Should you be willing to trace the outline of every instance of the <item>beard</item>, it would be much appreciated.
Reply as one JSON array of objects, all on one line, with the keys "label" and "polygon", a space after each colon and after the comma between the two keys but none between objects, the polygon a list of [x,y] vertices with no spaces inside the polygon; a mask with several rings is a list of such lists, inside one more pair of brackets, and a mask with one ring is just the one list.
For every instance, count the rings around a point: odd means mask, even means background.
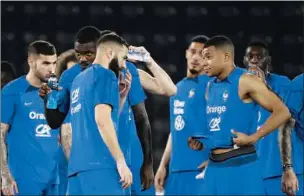
[{"label": "beard", "polygon": [[194,69],[189,69],[189,72],[194,75],[199,73],[200,72]]},{"label": "beard", "polygon": [[116,56],[115,58],[112,59],[109,64],[109,69],[113,71],[115,73],[116,77],[119,77],[119,73],[121,70],[119,66],[118,60]]},{"label": "beard", "polygon": [[47,83],[49,78],[46,77],[40,72],[39,71],[37,68],[37,64],[35,64],[34,69],[34,73],[35,77],[39,79],[41,82],[46,83]]}]

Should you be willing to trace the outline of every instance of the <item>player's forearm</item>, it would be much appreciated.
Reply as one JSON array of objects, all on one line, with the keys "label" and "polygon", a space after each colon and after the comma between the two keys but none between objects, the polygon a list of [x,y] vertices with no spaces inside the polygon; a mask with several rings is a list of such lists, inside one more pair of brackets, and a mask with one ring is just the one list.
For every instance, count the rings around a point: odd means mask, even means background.
[{"label": "player's forearm", "polygon": [[141,144],[144,157],[144,161],[148,162],[152,162],[153,161],[152,150],[152,143],[151,128],[149,120],[145,107],[144,102],[141,103],[136,105],[132,107],[133,112],[138,136]]},{"label": "player's forearm", "polygon": [[116,162],[125,161],[124,156],[120,148],[114,126],[113,122],[110,117],[107,118],[104,118],[101,123],[97,123],[99,131],[100,134],[103,140]]},{"label": "player's forearm", "polygon": [[177,89],[171,78],[169,76],[153,59],[151,63],[147,65],[148,68],[153,74],[159,87],[164,91],[165,95],[170,96],[174,95],[176,93]]},{"label": "player's forearm", "polygon": [[288,109],[283,103],[281,107],[276,107],[273,111],[271,115],[260,129],[255,133],[253,135],[257,140],[267,135],[287,122],[291,115]]},{"label": "player's forearm", "polygon": [[60,112],[58,108],[56,109],[48,109],[46,106],[46,99],[44,102],[44,112],[46,120],[48,124],[52,129],[56,129],[60,127],[62,124],[67,114],[65,113]]},{"label": "player's forearm", "polygon": [[165,150],[160,164],[161,167],[167,167],[168,163],[169,164],[171,153],[172,147],[172,143],[171,132],[170,135],[169,135]]},{"label": "player's forearm", "polygon": [[283,165],[290,164],[292,164],[291,157],[291,149],[292,151],[291,142],[291,131],[295,124],[295,120],[292,118],[290,118],[287,123],[280,127],[279,130],[279,144],[281,159]]},{"label": "player's forearm", "polygon": [[126,101],[126,97],[122,97],[120,100],[119,114],[120,114],[123,108]]},{"label": "player's forearm", "polygon": [[61,146],[62,144],[63,151],[68,161],[70,157],[71,148],[72,136],[72,134],[71,125],[68,123],[64,124],[63,124],[61,128]]},{"label": "player's forearm", "polygon": [[9,168],[8,165],[7,156],[8,152],[7,151],[6,138],[9,127],[8,125],[1,123],[1,141],[0,139],[1,145],[1,176],[5,175],[10,174]]}]

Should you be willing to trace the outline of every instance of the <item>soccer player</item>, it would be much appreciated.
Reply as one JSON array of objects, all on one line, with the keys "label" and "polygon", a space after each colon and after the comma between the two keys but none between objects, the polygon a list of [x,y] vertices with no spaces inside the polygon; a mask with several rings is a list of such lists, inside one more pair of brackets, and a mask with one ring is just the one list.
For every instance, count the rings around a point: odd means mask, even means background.
[{"label": "soccer player", "polygon": [[55,70],[57,58],[55,46],[45,41],[35,41],[29,45],[28,52],[28,62],[30,69],[28,74],[17,79],[9,83],[2,89],[1,96],[2,101],[1,110],[1,167],[2,189],[4,195],[52,195],[56,194],[53,190],[53,184],[55,184],[57,162],[54,158],[58,149],[58,130],[51,130],[46,121],[43,113],[44,109],[44,104],[38,95],[38,90],[42,83],[47,81],[50,76]]},{"label": "soccer player", "polygon": [[16,74],[15,67],[10,63],[6,61],[2,61],[1,64],[1,89],[8,83],[16,78]]},{"label": "soccer player", "polygon": [[[293,79],[289,87],[289,92],[286,101],[286,103],[293,117],[296,121],[295,126],[295,133],[289,131],[292,130],[287,125],[280,130],[279,145],[280,145],[281,157],[283,166],[282,187],[282,192],[286,193],[289,195],[304,195],[303,188],[303,152],[304,130],[304,123],[303,125],[304,117],[304,89],[303,84],[304,78],[304,74],[302,74]],[[297,145],[295,138],[301,138],[301,145]],[[302,154],[298,154],[294,155],[294,150],[301,151],[302,149]],[[297,147],[299,149],[293,149]],[[277,183],[276,186],[280,186]]]},{"label": "soccer player", "polygon": [[[206,87],[209,77],[203,74],[203,63],[202,52],[204,45],[208,39],[206,36],[199,35],[192,38],[190,45],[186,51],[187,67],[187,76],[177,84],[177,93],[170,98],[170,133],[164,154],[155,177],[155,188],[157,192],[162,192],[165,190],[165,195],[196,195],[201,193],[196,192],[202,185],[200,181],[195,178],[200,173],[204,166],[203,162],[208,160],[208,151],[193,151],[188,146],[188,137],[197,134],[204,133],[204,109],[205,105],[204,100],[204,93],[202,93]],[[167,171],[168,164],[170,169],[169,174]],[[167,172],[169,177],[166,180]]]},{"label": "soccer player", "polygon": [[[204,184],[207,188],[202,190],[202,194],[214,195],[215,194],[219,195],[223,194],[228,195],[260,195],[264,193],[263,186],[261,167],[254,145],[257,141],[288,121],[290,114],[287,108],[275,94],[266,87],[266,86],[257,76],[245,74],[243,69],[235,67],[234,62],[234,47],[232,42],[226,36],[214,36],[206,42],[203,50],[204,60],[204,70],[207,75],[214,78],[208,84],[206,92],[206,109],[207,125],[210,132],[206,140],[211,140],[211,152],[208,165],[206,170]],[[263,126],[256,130],[257,114],[258,109],[256,105],[260,105],[272,113]]]},{"label": "soccer player", "polygon": [[[280,187],[282,172],[280,161],[280,153],[277,142],[278,140],[278,130],[276,130],[258,142],[257,151],[263,165],[264,190],[266,195],[284,195]],[[267,44],[262,41],[256,40],[250,43],[247,47],[244,59],[244,64],[246,68],[256,67],[261,70],[262,75],[260,76],[266,83],[281,99],[285,98],[287,93],[286,88],[289,85],[290,81],[287,77],[275,74],[269,72],[268,69],[271,64],[271,59],[268,48]],[[292,157],[294,165],[294,169],[296,174],[303,174],[303,143],[294,131],[291,132],[292,136],[292,141],[293,146],[292,151]],[[260,107],[259,112],[258,127],[261,127],[267,120],[271,113],[264,108]],[[283,170],[288,169],[284,166]]]},{"label": "soccer player", "polygon": [[[118,127],[119,103],[118,75],[120,70],[124,67],[128,52],[127,43],[120,37],[114,34],[108,34],[101,37],[97,44],[96,58],[91,66],[77,76],[74,80],[71,89],[71,104],[70,108],[72,129],[73,130],[71,155],[69,162],[69,194],[83,194],[90,195],[94,194],[105,195],[120,195],[124,194],[123,189],[131,185],[132,181],[132,175],[125,161],[125,159],[119,145],[116,133]],[[128,72],[125,78],[131,77]]]},{"label": "soccer player", "polygon": [[73,48],[62,53],[58,56],[58,60],[56,70],[56,75],[59,79],[60,77],[64,71],[69,69],[73,67],[74,65],[78,63],[78,60],[76,58],[75,51]]}]

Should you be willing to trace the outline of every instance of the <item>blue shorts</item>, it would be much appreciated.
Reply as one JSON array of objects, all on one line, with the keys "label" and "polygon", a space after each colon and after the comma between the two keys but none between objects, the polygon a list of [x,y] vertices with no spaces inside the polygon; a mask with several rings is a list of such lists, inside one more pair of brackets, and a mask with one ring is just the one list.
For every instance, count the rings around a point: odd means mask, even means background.
[{"label": "blue shorts", "polygon": [[204,184],[206,188],[202,189],[200,195],[264,195],[264,191],[262,173],[260,161],[258,159],[256,154],[251,154],[249,155],[244,155],[240,156],[221,162],[214,162],[210,160],[208,165],[206,169],[205,177],[204,178],[205,182]]},{"label": "blue shorts", "polygon": [[141,184],[140,169],[135,169],[131,168],[131,169],[133,176],[133,183],[131,187],[131,195],[155,195],[154,185],[152,184],[150,188],[148,190],[142,191],[141,190]]},{"label": "blue shorts", "polygon": [[58,195],[58,191],[56,187],[57,186],[56,184],[52,184],[42,183],[30,180],[26,180],[22,181],[16,181],[18,189],[18,194],[15,195]]},{"label": "blue shorts", "polygon": [[178,172],[174,172],[170,173],[167,180],[166,179],[165,190],[165,195],[200,195],[201,193],[200,189],[204,188],[203,183],[204,185],[204,179],[196,179],[196,176],[202,172],[200,171],[182,171]]},{"label": "blue shorts", "polygon": [[122,184],[119,182],[120,178],[118,173],[117,170],[105,169],[101,169],[99,170],[91,170],[80,172],[76,174],[69,177],[68,179],[69,183],[68,188],[68,194],[71,195],[125,195],[125,192],[122,187]]},{"label": "blue shorts", "polygon": [[[264,179],[264,186],[265,194],[268,195],[278,195],[276,196],[283,195],[287,195],[281,191],[281,177],[282,176],[278,177]],[[296,195],[304,195],[303,186],[304,181],[303,180],[304,175],[303,174],[301,175],[297,175],[299,187],[299,191],[296,192]]]}]

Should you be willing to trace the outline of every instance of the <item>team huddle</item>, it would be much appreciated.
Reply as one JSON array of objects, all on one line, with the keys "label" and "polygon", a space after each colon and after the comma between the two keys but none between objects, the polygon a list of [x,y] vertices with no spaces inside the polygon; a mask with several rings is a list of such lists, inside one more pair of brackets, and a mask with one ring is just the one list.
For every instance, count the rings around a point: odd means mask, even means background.
[{"label": "team huddle", "polygon": [[[75,36],[74,48],[58,56],[54,45],[48,42],[39,40],[29,44],[27,62],[30,68],[28,73],[2,86],[1,97],[1,191],[5,195],[176,195],[303,195],[304,122],[303,73],[291,81],[287,77],[270,73],[271,59],[267,44],[259,40],[254,40],[247,45],[243,62],[245,69],[236,66],[234,62],[234,46],[230,39],[224,36],[215,36],[210,38],[200,35],[193,37],[186,50],[187,69],[186,77],[175,85],[167,73],[156,62],[144,47],[130,46],[120,35],[108,30],[101,31],[93,26],[87,26],[80,29]],[[160,164],[154,176],[153,165],[151,128],[144,102],[146,98],[145,92],[170,97],[170,132]],[[136,67],[137,63],[144,64],[150,73]],[[57,86],[56,77],[60,80]],[[53,77],[55,82],[50,82]]]}]

